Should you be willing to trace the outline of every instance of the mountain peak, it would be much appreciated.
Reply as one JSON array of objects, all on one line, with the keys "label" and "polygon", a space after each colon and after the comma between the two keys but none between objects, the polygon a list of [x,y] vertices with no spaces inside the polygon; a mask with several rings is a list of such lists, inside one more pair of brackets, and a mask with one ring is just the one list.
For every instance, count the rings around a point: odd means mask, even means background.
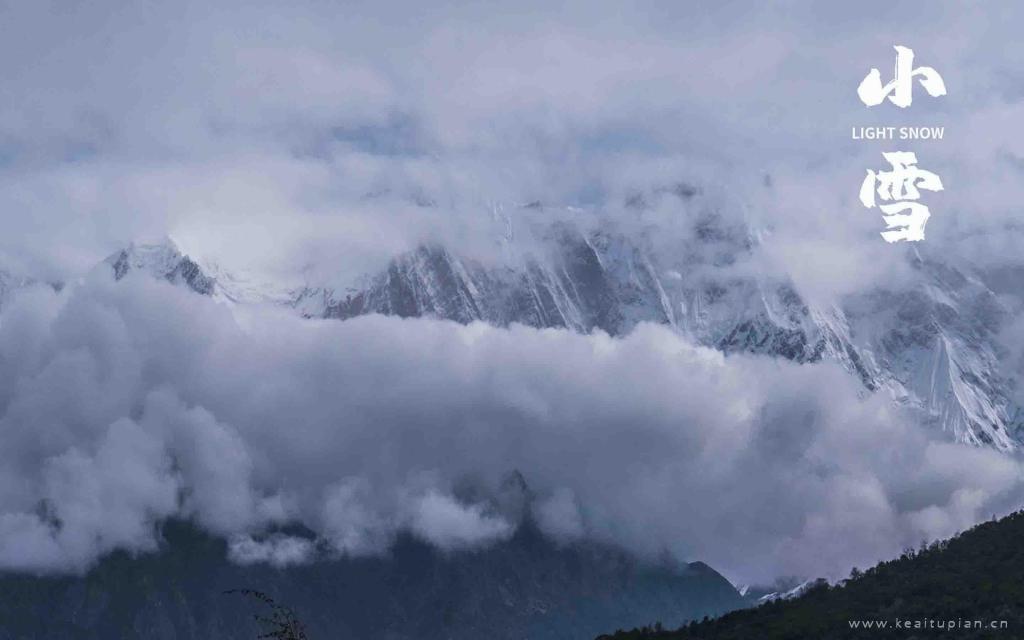
[{"label": "mountain peak", "polygon": [[425,244],[399,255],[357,287],[341,290],[312,285],[296,288],[265,284],[190,258],[168,237],[154,243],[134,243],[105,261],[117,280],[134,270],[234,303],[266,303],[290,307],[305,316],[343,320],[367,314],[441,318],[466,324],[480,320],[499,327],[520,324],[541,328],[560,328],[587,333],[597,328],[618,337],[644,322],[666,325],[697,343],[726,352],[754,353],[804,363],[831,359],[858,378],[869,392],[882,391],[957,441],[1013,452],[1020,445],[1021,411],[1014,399],[1012,378],[1002,372],[996,336],[1009,316],[998,296],[979,278],[942,260],[923,260],[916,266],[924,275],[894,290],[878,289],[849,297],[825,310],[813,307],[787,279],[751,274],[737,278],[733,268],[753,246],[746,229],[714,214],[696,216],[694,235],[670,250],[660,241],[635,230],[604,229],[587,231],[560,219],[538,230],[539,242],[516,263],[488,263],[438,244]]},{"label": "mountain peak", "polygon": [[104,262],[113,272],[114,280],[120,280],[131,272],[142,272],[175,284],[182,284],[199,293],[206,295],[213,294],[215,279],[206,274],[198,264],[188,256],[183,254],[175,242],[168,235],[154,242],[132,242],[125,248],[109,256]]}]

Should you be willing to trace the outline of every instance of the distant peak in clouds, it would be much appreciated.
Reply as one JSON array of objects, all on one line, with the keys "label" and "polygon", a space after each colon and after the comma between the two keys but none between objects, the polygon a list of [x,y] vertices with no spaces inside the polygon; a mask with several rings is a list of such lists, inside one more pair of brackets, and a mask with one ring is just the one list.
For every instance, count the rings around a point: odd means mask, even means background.
[{"label": "distant peak in clouds", "polygon": [[209,295],[213,293],[216,281],[205,274],[199,265],[189,257],[182,254],[175,242],[168,236],[155,243],[131,244],[126,248],[111,255],[102,263],[111,269],[115,279],[119,280],[133,272],[140,272],[175,283],[182,283],[198,293]]}]

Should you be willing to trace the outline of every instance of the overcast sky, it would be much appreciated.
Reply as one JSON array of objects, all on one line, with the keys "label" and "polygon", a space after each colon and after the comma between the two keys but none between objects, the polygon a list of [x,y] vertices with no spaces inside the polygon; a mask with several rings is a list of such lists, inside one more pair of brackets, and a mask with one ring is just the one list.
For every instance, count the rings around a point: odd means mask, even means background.
[{"label": "overcast sky", "polygon": [[[792,279],[805,298],[825,300],[887,282],[902,270],[906,248],[881,241],[881,218],[856,200],[866,168],[879,169],[887,143],[850,141],[850,127],[887,124],[945,126],[945,140],[913,144],[922,166],[940,174],[946,191],[925,194],[933,215],[919,249],[990,265],[1020,260],[1024,157],[1024,45],[1018,33],[1024,13],[1020,3],[665,3],[177,2],[0,2],[0,267],[50,280],[72,279],[129,242],[170,235],[190,254],[278,279],[348,277],[374,268],[426,238],[486,255],[495,209],[536,201],[616,220],[627,194],[683,181],[700,186],[707,202],[768,232],[754,263]],[[503,474],[519,468],[537,493],[536,517],[559,540],[591,535],[654,556],[667,549],[681,559],[703,559],[736,581],[769,581],[778,575],[840,575],[1013,506],[1022,478],[1017,459],[938,441],[830,364],[801,366],[702,350],[664,328],[644,326],[627,338],[371,317],[345,323],[309,321],[265,310],[242,314],[167,284],[131,278],[117,287],[93,277],[60,293],[39,287],[4,306],[0,331],[0,568],[79,570],[113,547],[153,548],[152,520],[182,514],[233,540],[238,558],[301,556],[301,542],[265,547],[246,537],[277,521],[302,520],[342,553],[380,553],[398,529],[408,529],[446,549],[465,549],[508,537],[522,514],[494,506]],[[863,106],[856,87],[873,66],[890,75],[897,43],[909,46],[944,78],[949,95],[932,99],[918,88],[911,109]],[[670,251],[675,211],[652,212]],[[491,501],[466,499],[464,482],[479,485]]]},{"label": "overcast sky", "polygon": [[[974,256],[1011,255],[1019,236],[1004,231],[1021,197],[1024,44],[1014,34],[1024,12],[1017,3],[922,3],[881,2],[835,3],[516,3],[515,8],[485,3],[349,2],[227,2],[3,2],[0,99],[0,260],[54,278],[75,274],[129,241],[171,235],[189,252],[232,266],[288,276],[312,267],[321,273],[368,271],[399,250],[432,235],[453,243],[485,232],[489,206],[537,201],[555,205],[614,207],[625,192],[679,179],[718,184],[754,208],[780,236],[775,246],[791,268],[819,255],[843,255],[844,271],[881,276],[893,248],[878,244],[879,214],[862,208],[855,197],[865,169],[879,167],[886,144],[850,141],[850,127],[879,124],[945,125],[943,142],[914,144],[922,166],[940,173],[947,190],[930,198],[929,245],[963,246]],[[940,70],[949,94],[935,100],[919,89],[912,108],[864,107],[855,88],[873,66],[890,76],[897,42],[915,48],[918,62]],[[414,199],[433,201],[435,208],[409,206]]]}]

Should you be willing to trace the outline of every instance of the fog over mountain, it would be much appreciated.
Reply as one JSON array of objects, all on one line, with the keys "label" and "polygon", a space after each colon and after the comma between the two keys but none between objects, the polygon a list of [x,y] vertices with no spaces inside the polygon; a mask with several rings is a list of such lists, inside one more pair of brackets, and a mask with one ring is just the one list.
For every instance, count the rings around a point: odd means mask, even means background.
[{"label": "fog over mountain", "polygon": [[[212,285],[156,248],[136,251],[136,271],[119,271],[120,254],[59,292],[43,284],[23,290],[5,305],[0,326],[4,452],[3,564],[9,569],[80,570],[113,548],[153,549],[155,520],[188,515],[209,531],[230,537],[235,560],[286,564],[311,560],[317,553],[384,554],[395,535],[404,530],[453,553],[508,539],[527,513],[554,539],[590,537],[623,545],[651,559],[666,551],[681,559],[703,559],[738,581],[767,581],[778,575],[837,574],[1013,507],[1020,498],[1020,462],[989,447],[965,448],[939,429],[924,426],[887,394],[866,392],[863,381],[834,360],[724,352],[699,345],[678,330],[644,321],[616,338],[598,329],[588,335],[569,330],[370,315],[343,320],[306,318],[286,305],[237,304],[211,296]],[[502,479],[515,469],[527,479],[539,499],[528,505],[502,497]],[[319,534],[319,551],[306,539],[262,535],[276,524],[299,522]],[[138,267],[166,269],[163,279]]]},{"label": "fog over mountain", "polygon": [[[116,548],[146,553],[159,547],[158,523],[182,517],[227,540],[232,561],[286,566],[339,556],[381,556],[407,534],[451,555],[509,542],[527,521],[552,540],[609,542],[645,559],[703,560],[735,583],[768,583],[780,576],[835,576],[1021,506],[1024,343],[1020,209],[1024,80],[1019,5],[994,2],[988,11],[864,2],[854,9],[791,4],[709,8],[525,4],[513,15],[457,4],[428,8],[415,3],[140,5],[109,2],[93,6],[21,2],[1,9],[19,29],[0,41],[5,98],[0,110],[0,570],[53,573],[84,571]],[[881,217],[856,202],[865,169],[878,167],[884,145],[850,141],[850,126],[885,124],[945,125],[947,139],[920,143],[919,158],[948,185],[932,202],[926,240],[911,247],[881,241]],[[909,44],[946,79],[948,97],[916,100],[912,112],[865,110],[855,87],[871,66],[889,69],[895,42]],[[508,490],[508,477],[524,477],[532,498]]]}]

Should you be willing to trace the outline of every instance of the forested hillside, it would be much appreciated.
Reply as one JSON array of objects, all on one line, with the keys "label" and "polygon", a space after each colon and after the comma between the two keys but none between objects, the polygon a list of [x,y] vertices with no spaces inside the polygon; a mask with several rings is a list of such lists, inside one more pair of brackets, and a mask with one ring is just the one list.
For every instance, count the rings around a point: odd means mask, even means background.
[{"label": "forested hillside", "polygon": [[599,637],[604,640],[812,640],[891,637],[910,638],[1024,638],[1024,512],[1018,512],[1000,520],[982,524],[956,537],[906,552],[902,556],[862,572],[855,569],[849,579],[833,587],[822,581],[797,598],[772,602],[758,607],[736,611],[715,619],[692,623],[677,630],[662,630],[659,625]]}]

